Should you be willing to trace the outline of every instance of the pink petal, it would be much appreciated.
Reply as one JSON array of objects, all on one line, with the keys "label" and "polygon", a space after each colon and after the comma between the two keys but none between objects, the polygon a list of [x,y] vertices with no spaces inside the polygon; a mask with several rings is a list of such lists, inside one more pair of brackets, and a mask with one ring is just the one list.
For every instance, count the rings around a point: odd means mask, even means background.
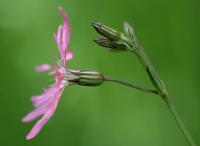
[{"label": "pink petal", "polygon": [[45,91],[42,95],[38,96],[32,96],[31,99],[32,103],[37,107],[49,100],[51,97],[55,95],[55,93],[60,89],[56,86],[59,86],[57,84],[59,83],[56,83],[52,85],[49,89],[45,90]]},{"label": "pink petal", "polygon": [[37,107],[48,101],[51,97],[55,96],[55,95],[58,91],[59,89],[60,91],[60,85],[61,87],[62,80],[57,80],[56,83],[53,84],[50,88],[46,89],[42,95],[38,96],[32,96],[31,99],[32,103]]},{"label": "pink petal", "polygon": [[57,33],[57,35],[55,35],[55,39],[60,52],[60,53],[63,52],[62,49],[61,41],[62,29],[62,25],[59,25]]},{"label": "pink petal", "polygon": [[63,29],[62,42],[63,46],[62,47],[63,49],[67,49],[69,43],[70,35],[71,31],[70,33],[70,25],[69,20],[67,14],[62,8],[63,7],[59,6],[58,9],[60,12],[63,18]]},{"label": "pink petal", "polygon": [[62,34],[63,32],[62,39],[62,49],[65,50],[67,49],[69,43],[70,35],[70,31],[68,27],[67,28],[66,24],[63,24],[63,26],[62,31],[63,29]]},{"label": "pink petal", "polygon": [[32,103],[37,107],[39,103],[44,97],[44,95],[39,95],[41,96],[32,96],[31,99]]},{"label": "pink petal", "polygon": [[57,92],[55,96],[49,101],[48,105],[47,109],[48,108],[46,112],[43,117],[39,120],[28,134],[26,138],[28,139],[26,140],[29,140],[33,138],[39,133],[42,128],[52,116],[54,113],[58,104],[60,98],[63,92],[64,88],[63,88],[58,92]]},{"label": "pink petal", "polygon": [[66,13],[62,8],[63,7],[59,6],[58,9],[60,12],[63,18],[62,34],[62,38],[60,38],[61,40],[59,41],[63,42],[61,44],[61,48],[59,48],[62,60],[63,65],[67,64],[66,63],[67,57],[66,59],[67,55],[67,49],[69,44],[70,36],[70,32],[71,34],[70,30],[70,26],[68,17]]},{"label": "pink petal", "polygon": [[73,58],[73,54],[71,49],[69,47],[66,51],[66,59],[67,61],[72,59]]},{"label": "pink petal", "polygon": [[51,98],[55,97],[57,93],[61,88],[62,80],[58,80],[57,82],[53,84],[50,88],[45,90],[43,94],[39,96],[33,96],[31,97],[31,101],[32,101],[36,108],[36,109],[31,112],[22,119],[23,122],[28,122],[33,120],[44,113],[46,110],[47,105],[49,100],[51,100]]},{"label": "pink petal", "polygon": [[65,49],[64,51],[62,43],[62,39],[63,31],[62,33],[63,29],[63,26],[61,25],[59,25],[57,34],[54,35],[54,39],[57,44],[57,46],[58,46],[62,61],[63,62],[64,62],[63,64],[65,64],[65,57],[64,55],[65,53]]},{"label": "pink petal", "polygon": [[39,64],[41,65],[37,65],[35,68],[35,71],[38,72],[46,72],[51,70],[51,65],[47,64]]},{"label": "pink petal", "polygon": [[44,114],[44,113],[46,109],[46,105],[42,105],[44,106],[41,106],[35,109],[28,114],[24,117],[23,116],[22,122],[29,122],[35,119],[41,115]]}]

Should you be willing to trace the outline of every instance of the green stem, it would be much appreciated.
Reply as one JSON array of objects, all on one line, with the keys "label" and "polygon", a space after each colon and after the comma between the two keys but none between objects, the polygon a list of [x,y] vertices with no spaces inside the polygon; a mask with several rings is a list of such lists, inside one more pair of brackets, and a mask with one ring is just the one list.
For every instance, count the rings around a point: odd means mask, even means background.
[{"label": "green stem", "polygon": [[153,66],[147,56],[142,47],[139,46],[139,47],[134,50],[130,51],[133,52],[135,54],[143,65],[148,74],[150,79],[154,86],[159,92],[160,95],[164,100],[172,114],[176,121],[178,125],[190,146],[196,146],[196,145],[190,134],[186,128],[183,121],[182,120],[179,115],[177,111],[176,110],[175,106],[168,95],[168,94],[165,88],[164,84]]},{"label": "green stem", "polygon": [[104,76],[104,80],[106,81],[110,81],[121,84],[127,86],[137,89],[143,91],[156,94],[160,94],[159,93],[157,90],[144,87],[131,83],[124,81],[116,79],[114,79],[110,77]]},{"label": "green stem", "polygon": [[132,51],[138,58],[140,62],[141,62],[145,69],[148,74],[149,77],[154,86],[160,93],[160,95],[165,95],[167,93],[165,88],[164,84],[160,78],[154,67],[148,58],[146,54],[141,46],[139,46],[136,50]]},{"label": "green stem", "polygon": [[183,134],[188,142],[191,146],[196,146],[196,145],[190,134],[187,129],[179,115],[177,111],[176,110],[175,106],[171,100],[171,98],[167,95],[166,94],[163,98],[168,107],[176,121]]}]

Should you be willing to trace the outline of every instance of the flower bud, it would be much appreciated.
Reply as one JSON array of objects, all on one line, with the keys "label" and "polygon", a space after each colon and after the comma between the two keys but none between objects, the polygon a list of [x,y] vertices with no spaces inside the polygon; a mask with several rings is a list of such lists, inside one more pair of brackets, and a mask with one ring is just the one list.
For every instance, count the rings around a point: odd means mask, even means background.
[{"label": "flower bud", "polygon": [[112,28],[100,23],[93,22],[92,24],[94,28],[95,28],[98,33],[111,40],[114,40],[115,41],[120,39],[121,37],[121,33]]},{"label": "flower bud", "polygon": [[74,80],[69,81],[75,83],[79,85],[90,86],[97,86],[101,85],[104,81],[104,78],[102,74],[96,71],[92,70],[70,70],[71,73],[78,77],[79,78],[77,78]]},{"label": "flower bud", "polygon": [[102,38],[94,40],[97,44],[103,47],[110,48],[112,52],[113,51],[119,51],[128,50],[126,48],[128,47],[127,44],[121,41],[112,41],[106,38]]},{"label": "flower bud", "polygon": [[[136,49],[134,47],[132,38],[131,38],[125,34],[118,31],[112,28],[100,23],[92,23],[93,27],[95,28],[98,33],[105,37],[106,38],[101,38],[94,41],[101,46],[109,48],[114,51],[123,51]],[[131,32],[130,28],[127,28],[129,32],[130,34]]]}]

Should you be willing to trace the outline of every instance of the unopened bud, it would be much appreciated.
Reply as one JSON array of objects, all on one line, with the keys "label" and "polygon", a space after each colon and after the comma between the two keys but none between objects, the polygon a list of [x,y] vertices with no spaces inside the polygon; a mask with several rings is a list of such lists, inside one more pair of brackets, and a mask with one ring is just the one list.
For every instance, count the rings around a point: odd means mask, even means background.
[{"label": "unopened bud", "polygon": [[79,85],[90,86],[97,86],[101,85],[104,81],[104,78],[102,74],[96,71],[90,70],[78,70],[80,71],[75,70],[71,70],[70,72],[78,77],[78,79],[70,81],[73,82]]},{"label": "unopened bud", "polygon": [[[111,50],[118,51],[132,50],[135,49],[134,47],[132,38],[123,33],[120,32],[110,27],[100,23],[92,23],[93,27],[95,28],[98,33],[105,37],[106,38],[100,39],[95,40],[95,42],[101,46],[109,48],[111,48]],[[133,33],[130,26],[128,26],[128,24],[127,23],[125,27],[129,27],[127,28],[126,28],[129,33]],[[128,34],[130,35],[132,34]]]},{"label": "unopened bud", "polygon": [[112,28],[100,23],[93,22],[92,24],[94,28],[95,28],[98,33],[111,40],[114,40],[115,41],[120,39],[121,35],[121,33]]},{"label": "unopened bud", "polygon": [[97,44],[103,47],[109,48],[113,51],[120,51],[127,50],[128,45],[125,43],[119,40],[120,41],[112,41],[108,39],[104,38],[102,38],[94,40]]}]

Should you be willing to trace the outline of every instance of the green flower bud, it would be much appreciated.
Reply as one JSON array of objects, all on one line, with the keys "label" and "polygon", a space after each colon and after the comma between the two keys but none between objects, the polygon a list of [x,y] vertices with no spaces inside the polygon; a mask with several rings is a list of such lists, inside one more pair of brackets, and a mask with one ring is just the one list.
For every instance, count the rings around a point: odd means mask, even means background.
[{"label": "green flower bud", "polygon": [[93,22],[92,24],[94,28],[95,28],[98,33],[111,40],[117,41],[118,40],[121,38],[121,33],[112,28],[100,23]]},{"label": "green flower bud", "polygon": [[70,81],[71,82],[75,83],[79,85],[90,86],[97,86],[101,85],[104,81],[104,78],[102,74],[96,71],[92,70],[70,70],[71,73],[78,77],[78,78],[75,79]]},{"label": "green flower bud", "polygon": [[[126,34],[120,32],[110,27],[100,23],[92,23],[93,27],[95,28],[98,33],[105,37],[106,38],[103,38],[95,40],[95,42],[101,46],[109,48],[114,51],[120,51],[131,50],[135,49],[133,43],[133,41],[131,37],[126,35]],[[126,24],[126,31],[128,31],[130,32],[128,33],[133,33],[130,26],[128,29],[127,26],[129,24]],[[130,35],[132,34],[128,34]]]},{"label": "green flower bud", "polygon": [[126,48],[128,47],[127,44],[121,41],[112,41],[106,38],[102,38],[94,40],[97,44],[103,47],[110,48],[112,52],[113,51],[121,51],[128,50]]}]

